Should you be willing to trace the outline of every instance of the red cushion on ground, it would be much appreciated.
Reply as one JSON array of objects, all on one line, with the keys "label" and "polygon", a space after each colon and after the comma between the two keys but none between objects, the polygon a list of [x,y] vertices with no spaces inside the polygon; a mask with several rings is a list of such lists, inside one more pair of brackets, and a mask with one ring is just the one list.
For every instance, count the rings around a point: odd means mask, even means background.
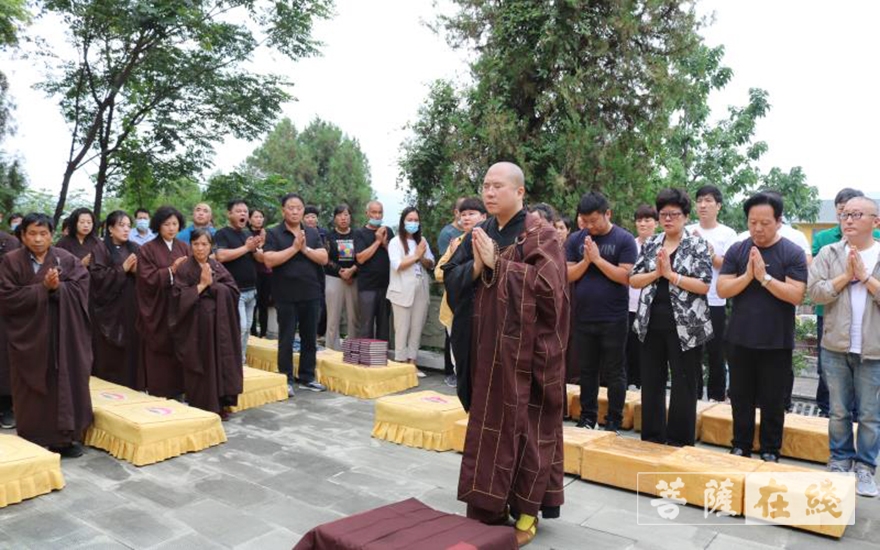
[{"label": "red cushion on ground", "polygon": [[318,526],[307,533],[294,548],[294,550],[330,549],[339,550],[355,549],[368,550],[389,550],[417,548],[423,550],[458,548],[476,548],[490,550],[517,549],[513,527],[489,526],[461,516],[440,512],[425,505],[416,499],[412,498]]}]

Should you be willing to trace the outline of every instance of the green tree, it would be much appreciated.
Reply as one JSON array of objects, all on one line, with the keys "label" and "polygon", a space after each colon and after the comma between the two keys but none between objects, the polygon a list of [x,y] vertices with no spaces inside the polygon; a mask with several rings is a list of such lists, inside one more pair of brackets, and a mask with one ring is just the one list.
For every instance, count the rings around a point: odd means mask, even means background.
[{"label": "green tree", "polygon": [[216,174],[209,179],[204,195],[204,199],[211,204],[215,212],[224,212],[228,201],[234,199],[243,199],[250,208],[258,208],[264,213],[266,225],[280,221],[280,199],[291,187],[289,182],[281,176],[273,175],[261,179],[250,173],[234,171],[228,174]]},{"label": "green tree", "polygon": [[254,73],[247,65],[259,48],[268,47],[294,60],[317,53],[318,43],[310,36],[315,19],[328,17],[332,0],[216,0],[212,2],[181,2],[177,0],[44,0],[44,10],[62,17],[75,58],[59,58],[49,79],[42,84],[45,91],[60,99],[62,113],[71,127],[71,144],[55,213],[56,220],[63,211],[72,174],[86,163],[96,161],[94,210],[100,215],[102,199],[109,186],[120,183],[128,170],[148,162],[156,171],[177,170],[177,178],[207,167],[213,143],[229,135],[250,140],[268,130],[283,103],[290,98],[286,90],[289,83],[283,76]]},{"label": "green tree", "polygon": [[30,15],[27,9],[27,0],[0,0],[0,46],[9,45],[15,45],[18,41],[18,37],[21,31],[21,27],[29,21]]},{"label": "green tree", "polygon": [[[454,0],[458,11],[438,20],[452,47],[470,49],[476,54],[470,68],[473,84],[456,89],[450,83],[435,83],[401,151],[399,185],[410,188],[419,206],[441,205],[439,217],[448,217],[448,207],[455,196],[475,191],[488,165],[500,160],[514,161],[525,169],[529,201],[550,203],[564,213],[573,213],[580,195],[590,189],[603,192],[614,206],[617,220],[626,224],[640,202],[652,202],[659,187],[671,185],[693,187],[700,182],[716,182],[729,197],[737,197],[762,185],[783,180],[757,170],[757,162],[768,146],[753,141],[755,124],[769,109],[765,91],[753,90],[747,107],[731,110],[729,118],[713,125],[709,120],[708,96],[728,83],[732,72],[721,64],[723,49],[705,47],[699,33],[702,22],[697,16],[692,2],[679,0],[586,1]],[[428,230],[436,231],[442,222],[432,221]],[[798,167],[788,174],[803,177]]]},{"label": "green tree", "polygon": [[322,213],[322,223],[327,223],[334,207],[342,202],[348,203],[356,214],[364,211],[366,204],[373,196],[370,180],[369,164],[356,139],[346,135],[335,124],[319,119],[313,120],[302,132],[298,132],[295,125],[287,117],[278,123],[274,129],[244,163],[243,171],[252,173],[254,178],[265,181],[274,175],[289,183],[286,191],[295,191],[301,193],[307,203],[316,205]]}]

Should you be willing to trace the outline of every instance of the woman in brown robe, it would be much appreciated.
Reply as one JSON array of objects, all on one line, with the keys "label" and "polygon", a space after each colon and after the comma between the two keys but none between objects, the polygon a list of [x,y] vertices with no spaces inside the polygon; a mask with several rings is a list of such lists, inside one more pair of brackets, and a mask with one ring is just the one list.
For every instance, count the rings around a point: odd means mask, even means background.
[{"label": "woman in brown robe", "polygon": [[95,314],[93,321],[94,343],[94,359],[93,376],[142,391],[143,374],[139,376],[140,339],[135,327],[138,310],[135,289],[139,247],[128,239],[131,229],[131,217],[123,211],[118,210],[109,214],[105,224],[106,234],[102,245],[94,248],[90,269],[91,281],[90,292],[92,308]]},{"label": "woman in brown robe", "polygon": [[[15,421],[12,404],[12,394],[9,370],[7,347],[7,340],[5,322],[3,316],[0,316],[0,428],[8,429],[15,428]],[[0,230],[0,263],[2,263],[4,255],[22,246],[17,238]]]},{"label": "woman in brown robe", "polygon": [[87,311],[89,275],[79,259],[64,250],[51,246],[53,222],[47,215],[33,213],[25,216],[18,231],[24,246],[7,254],[0,266],[0,312],[6,324],[8,341],[7,347],[18,435],[34,443],[46,446],[66,457],[77,457],[83,453],[77,441],[93,419],[89,388],[89,374],[92,360],[89,319]]},{"label": "woman in brown robe", "polygon": [[169,323],[171,327],[177,358],[184,366],[184,382],[187,402],[192,406],[220,414],[224,421],[228,416],[228,408],[235,405],[243,385],[243,371],[241,365],[241,349],[239,311],[238,307],[239,291],[233,277],[220,263],[210,257],[214,240],[206,229],[194,229],[191,236],[192,257],[180,266],[175,277]]},{"label": "woman in brown robe", "polygon": [[173,207],[163,206],[156,211],[151,220],[150,227],[157,237],[141,247],[138,261],[136,291],[138,307],[136,326],[142,340],[140,370],[144,379],[138,381],[139,387],[144,387],[150,394],[165,397],[178,397],[184,392],[183,367],[175,355],[168,317],[174,279],[179,266],[186,260],[189,254],[188,246],[175,238],[184,223],[183,215]]},{"label": "woman in brown robe", "polygon": [[88,268],[93,257],[94,249],[103,245],[96,235],[97,224],[94,213],[86,208],[77,208],[64,222],[66,233],[58,242],[56,246],[69,252],[82,261],[83,265]]}]

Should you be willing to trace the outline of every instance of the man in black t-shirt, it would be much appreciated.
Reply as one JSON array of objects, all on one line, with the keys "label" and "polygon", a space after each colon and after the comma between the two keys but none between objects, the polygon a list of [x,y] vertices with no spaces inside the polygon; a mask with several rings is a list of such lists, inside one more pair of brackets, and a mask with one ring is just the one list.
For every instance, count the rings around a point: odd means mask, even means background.
[{"label": "man in black t-shirt", "polygon": [[386,297],[390,274],[390,264],[387,247],[394,234],[392,228],[382,225],[384,212],[383,205],[378,201],[371,201],[367,206],[367,225],[355,233],[354,243],[356,260],[358,267],[358,305],[360,326],[358,332],[359,338],[372,338],[388,341],[390,332],[390,307]]},{"label": "man in black t-shirt", "polygon": [[279,371],[288,376],[288,393],[292,397],[294,377],[292,359],[294,337],[298,327],[301,345],[298,376],[300,388],[318,392],[327,390],[315,377],[317,342],[317,331],[322,293],[320,275],[328,260],[327,250],[322,246],[319,232],[303,224],[305,205],[301,197],[293,192],[284,196],[281,201],[284,220],[278,225],[268,230],[264,252],[264,264],[272,270],[272,292],[278,316],[279,328],[278,359]]},{"label": "man in black t-shirt", "polygon": [[227,203],[228,226],[217,231],[214,238],[216,248],[215,257],[232,275],[240,291],[239,310],[241,331],[242,361],[244,365],[250,326],[253,321],[253,316],[256,304],[256,261],[263,261],[262,254],[263,238],[252,236],[247,227],[249,212],[247,204],[242,199],[233,199]]},{"label": "man in black t-shirt", "polygon": [[576,310],[574,315],[576,336],[574,340],[580,365],[581,411],[578,427],[593,429],[598,421],[598,399],[600,370],[608,388],[608,410],[605,421],[605,430],[618,431],[622,422],[626,390],[624,359],[628,325],[629,275],[637,256],[637,249],[633,235],[610,222],[612,213],[606,198],[597,192],[589,192],[582,197],[578,206],[578,219],[585,228],[569,236],[565,248],[569,282],[574,284]]},{"label": "man in black t-shirt", "polygon": [[726,252],[717,285],[718,297],[734,299],[726,334],[730,381],[729,393],[733,410],[734,433],[732,454],[747,456],[751,454],[754,436],[756,406],[761,408],[760,449],[761,459],[777,463],[782,442],[785,411],[785,398],[790,382],[795,334],[795,308],[803,300],[808,275],[805,253],[799,246],[779,235],[784,203],[779,195],[763,192],[750,197],[743,205],[747,217],[750,237],[731,246]]}]

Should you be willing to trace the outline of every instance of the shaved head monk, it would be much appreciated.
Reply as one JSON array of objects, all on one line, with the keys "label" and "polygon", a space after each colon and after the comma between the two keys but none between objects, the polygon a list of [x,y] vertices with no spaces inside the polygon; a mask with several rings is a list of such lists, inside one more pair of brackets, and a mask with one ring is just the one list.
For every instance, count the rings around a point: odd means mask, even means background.
[{"label": "shaved head monk", "polygon": [[544,518],[557,518],[563,499],[563,451],[562,424],[565,389],[564,376],[566,344],[568,340],[569,301],[565,259],[553,228],[523,208],[525,182],[522,170],[513,163],[503,162],[493,165],[484,176],[482,198],[491,217],[472,230],[443,269],[449,304],[453,309],[452,346],[458,367],[458,394],[466,410],[470,412],[457,497],[467,503],[468,516],[488,524],[506,524],[510,516],[517,518],[515,530],[520,547],[535,538],[539,511]]},{"label": "shaved head monk", "polygon": [[0,313],[6,322],[10,372],[18,435],[68,457],[79,457],[83,451],[77,442],[92,421],[92,409],[89,390],[89,378],[92,361],[91,333],[88,312],[89,275],[79,258],[65,250],[52,246],[53,221],[47,215],[31,213],[25,216],[18,230],[23,247],[8,253],[0,265]]}]

